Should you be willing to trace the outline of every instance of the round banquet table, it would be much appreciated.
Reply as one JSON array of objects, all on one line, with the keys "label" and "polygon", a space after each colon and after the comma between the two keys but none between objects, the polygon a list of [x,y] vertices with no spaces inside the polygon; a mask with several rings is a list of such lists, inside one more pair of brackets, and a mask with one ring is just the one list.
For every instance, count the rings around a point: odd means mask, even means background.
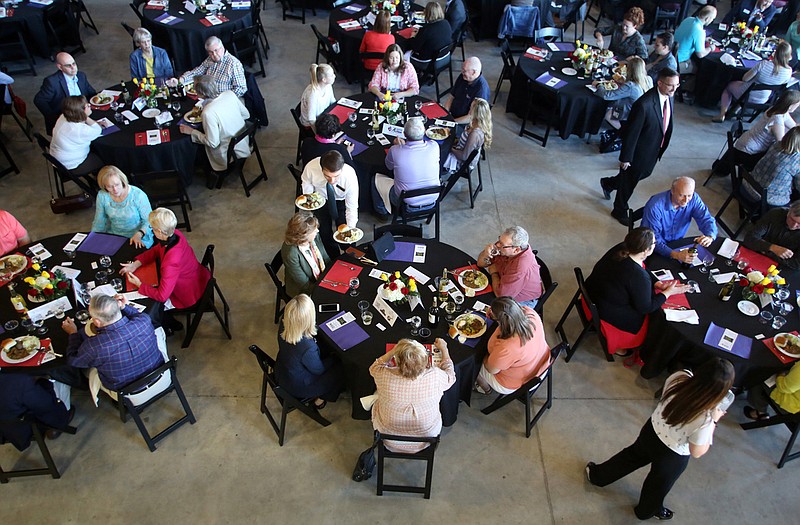
[{"label": "round banquet table", "polygon": [[[237,10],[231,9],[229,0],[217,0],[227,5],[218,13],[230,20],[218,25],[206,26],[199,21],[208,14],[198,10],[192,14],[184,10],[184,0],[170,0],[168,10],[148,9],[142,6],[143,26],[153,34],[154,44],[165,48],[174,62],[176,75],[198,66],[208,56],[205,50],[205,41],[212,36],[219,37],[228,50],[231,50],[232,32],[253,26],[253,20],[250,9]],[[183,20],[176,23],[168,25],[155,20],[167,13]]]},{"label": "round banquet table", "polygon": [[[735,387],[746,389],[758,384],[776,372],[790,366],[783,363],[760,341],[753,337],[761,333],[768,339],[780,332],[790,332],[800,329],[799,309],[794,299],[794,290],[800,283],[800,272],[781,270],[781,274],[791,286],[792,295],[789,301],[796,308],[786,316],[787,322],[780,330],[773,330],[770,325],[761,324],[757,317],[749,317],[739,311],[737,305],[742,299],[740,286],[736,284],[732,297],[726,302],[719,300],[718,295],[723,286],[708,281],[708,275],[699,271],[700,266],[687,269],[677,261],[654,254],[646,262],[648,270],[669,269],[676,279],[679,272],[684,273],[688,280],[695,280],[700,286],[700,293],[685,294],[691,307],[698,312],[699,324],[693,325],[681,322],[667,322],[662,309],[651,315],[647,339],[642,348],[642,359],[646,362],[641,372],[644,377],[654,377],[675,359],[686,365],[698,365],[712,357],[726,358],[735,366]],[[729,329],[753,339],[750,356],[746,359],[703,343],[711,322],[718,326]],[[721,274],[736,271],[736,266],[727,266],[726,259],[716,254],[724,239],[719,238],[710,245],[709,251],[716,256],[712,268],[718,268]],[[669,243],[674,249],[693,244],[692,238]]]},{"label": "round banquet table", "polygon": [[[532,81],[547,72],[567,82],[567,84],[556,91],[558,106],[558,132],[561,139],[566,139],[571,135],[581,136],[598,133],[609,102],[602,99],[585,87],[591,83],[591,79],[563,74],[560,69],[572,66],[568,59],[570,52],[552,52],[551,58],[542,62],[524,56],[520,57],[512,80],[507,103],[506,112],[512,112],[521,117],[525,115],[530,96],[528,80]],[[534,81],[534,89],[552,92],[552,88]]]},{"label": "round banquet table", "polygon": [[[356,303],[363,300],[372,303],[382,282],[368,275],[374,266],[364,266],[358,276],[360,280],[359,294],[356,298],[349,295],[345,286],[340,293],[317,285],[311,296],[315,304],[338,303],[342,311],[350,311],[356,318],[355,323],[364,328],[370,338],[343,352],[320,328],[317,335],[322,346],[337,353],[345,368],[346,380],[352,396],[352,418],[357,419],[370,419],[370,412],[363,409],[359,398],[375,393],[375,382],[369,373],[369,368],[378,357],[386,352],[386,343],[396,343],[403,338],[411,338],[410,327],[406,320],[416,314],[423,319],[423,326],[427,326],[427,309],[432,303],[434,293],[427,287],[437,275],[441,276],[443,268],[454,269],[465,266],[472,261],[471,256],[453,246],[430,239],[408,238],[396,238],[394,242],[408,242],[427,245],[425,263],[415,263],[384,260],[376,268],[387,272],[402,271],[411,266],[432,278],[428,284],[419,286],[423,309],[419,306],[411,313],[407,304],[393,308],[399,317],[393,326],[389,326],[385,319],[370,305],[374,317],[371,325],[364,326]],[[448,326],[441,311],[440,323],[432,329],[431,337],[419,342],[432,343],[438,337],[445,339],[455,367],[456,382],[442,397],[440,408],[444,426],[451,426],[457,419],[459,401],[463,401],[469,405],[472,387],[479,370],[488,340],[495,327],[493,323],[479,339],[474,349],[447,336]],[[465,309],[473,307],[477,299],[488,305],[496,298],[491,291],[471,298],[466,297],[463,305]],[[317,313],[317,324],[321,326],[338,313]],[[345,254],[339,259],[349,265],[362,266],[352,255]],[[379,322],[387,329],[383,332],[377,327]]]},{"label": "round banquet table", "polygon": [[[51,54],[44,18],[45,6],[32,4],[23,0],[13,11],[13,15],[0,18],[0,45],[17,41],[16,33],[21,30],[30,52],[38,56],[48,58]],[[62,4],[66,4],[66,0],[54,0],[49,9],[59,9]]]},{"label": "round banquet table", "polygon": [[[63,356],[37,366],[3,366],[4,362],[0,359],[1,373],[21,373],[36,374],[45,373],[58,380],[76,387],[82,387],[83,380],[80,373],[67,364],[65,354],[68,342],[68,335],[61,329],[61,320],[52,317],[44,321],[44,325],[49,331],[40,338],[50,338],[52,351]],[[99,263],[100,255],[77,250],[73,259],[66,257],[63,249],[75,234],[68,233],[38,240],[19,249],[15,253],[25,254],[29,247],[40,243],[53,255],[42,262],[51,270],[67,261],[69,268],[82,271],[76,280],[82,284],[95,280],[95,274],[98,270],[92,268],[92,263]],[[7,284],[0,287],[0,331],[5,322],[12,319],[20,320],[11,303]],[[126,241],[112,257],[112,269],[118,269],[120,263],[132,260],[135,256],[143,251],[132,246]],[[73,308],[65,314],[74,319],[75,312],[85,307],[76,302],[73,288],[66,294]],[[15,331],[2,333],[0,338],[15,337],[26,335],[25,330],[20,325]],[[155,303],[150,299],[137,299],[137,303],[149,308]],[[21,283],[27,273],[23,272],[15,276],[14,282]],[[25,284],[17,284],[17,291],[26,297]],[[32,303],[26,299],[27,307],[31,309],[48,303]],[[76,321],[80,330],[83,327]]]},{"label": "round banquet table", "polygon": [[[128,105],[124,108],[140,117],[127,125],[114,121],[114,110],[93,108],[91,118],[96,120],[106,117],[120,130],[100,136],[92,144],[92,150],[107,164],[115,165],[127,174],[158,171],[177,170],[185,187],[189,186],[193,179],[195,160],[198,153],[204,154],[199,146],[192,141],[190,136],[181,133],[178,124],[182,117],[196,104],[196,100],[184,96],[181,100],[181,109],[177,114],[173,112],[173,120],[164,129],[169,131],[169,142],[153,145],[136,146],[136,134],[156,129],[155,119],[142,116],[142,112]],[[166,110],[166,99],[159,98],[157,107],[162,111]],[[118,85],[108,89],[118,91],[122,88]]]},{"label": "round banquet table", "polygon": [[[367,144],[368,140],[366,134],[367,130],[370,126],[370,115],[360,114],[355,128],[350,128],[350,122],[339,116],[344,134],[366,146],[365,150],[354,156],[354,160],[359,181],[359,208],[363,210],[373,210],[372,202],[371,187],[374,176],[377,172],[389,174],[389,170],[385,167],[385,160],[388,149],[391,145],[383,146],[375,139],[372,145]],[[444,163],[455,139],[454,132],[455,128],[449,128],[452,132],[446,140],[439,141],[440,153],[440,165]],[[346,98],[363,103],[362,107],[371,109],[376,98],[372,93],[367,93],[351,95]],[[416,112],[414,105],[417,100],[422,100],[425,104],[433,101],[418,95],[404,98],[409,108],[409,115],[413,116]],[[441,120],[454,121],[451,115],[448,111],[445,116],[439,117]],[[435,119],[428,119],[426,129],[434,126]],[[340,106],[335,104],[324,111],[328,113]],[[386,138],[393,141],[394,137],[386,135]],[[427,111],[426,107],[422,107],[422,111]],[[435,105],[429,107],[436,109]]]}]

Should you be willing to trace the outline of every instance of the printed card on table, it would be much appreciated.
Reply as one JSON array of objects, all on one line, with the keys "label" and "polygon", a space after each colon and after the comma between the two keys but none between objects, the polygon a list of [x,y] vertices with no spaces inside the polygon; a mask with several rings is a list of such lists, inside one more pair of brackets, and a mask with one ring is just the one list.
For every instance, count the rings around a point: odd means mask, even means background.
[{"label": "printed card on table", "polygon": [[405,138],[404,133],[404,128],[401,126],[395,126],[384,122],[382,129],[382,135],[388,135],[403,138]]},{"label": "printed card on table", "polygon": [[374,268],[370,271],[369,276],[375,278],[379,280],[384,280],[383,277],[384,275],[387,281],[390,276],[390,273]]},{"label": "printed card on table", "polygon": [[39,320],[46,320],[55,316],[55,313],[58,308],[63,308],[64,312],[72,310],[72,306],[67,296],[64,296],[49,302],[43,305],[29,310],[28,315],[31,321],[35,322]]},{"label": "printed card on table", "polygon": [[87,234],[83,233],[76,233],[68,243],[64,246],[63,251],[75,251],[87,236]]},{"label": "printed card on table", "polygon": [[337,104],[353,109],[359,109],[363,104],[362,102],[358,102],[344,97],[337,101]]},{"label": "printed card on table", "polygon": [[421,264],[425,262],[427,246],[421,244],[417,244],[414,248],[413,262]]},{"label": "printed card on table", "polygon": [[449,128],[455,127],[456,123],[453,121],[439,119],[437,118],[434,122],[436,126],[447,127],[451,127]]},{"label": "printed card on table", "polygon": [[355,320],[355,318],[352,313],[346,312],[345,314],[334,319],[326,323],[327,328],[333,332]]},{"label": "printed card on table", "polygon": [[411,266],[410,266],[404,270],[403,273],[409,276],[414,278],[419,284],[424,285],[430,280],[430,277],[426,275],[420,271]]},{"label": "printed card on table", "polygon": [[388,139],[382,134],[377,134],[376,136],[375,134],[375,138],[382,146],[386,146],[391,143],[389,139]]},{"label": "printed card on table", "polygon": [[28,248],[28,250],[35,256],[38,257],[41,262],[51,257],[52,255],[40,242]]},{"label": "printed card on table", "polygon": [[381,314],[390,326],[394,326],[395,323],[398,317],[396,313],[380,295],[376,295],[375,299],[372,304],[375,309]]}]

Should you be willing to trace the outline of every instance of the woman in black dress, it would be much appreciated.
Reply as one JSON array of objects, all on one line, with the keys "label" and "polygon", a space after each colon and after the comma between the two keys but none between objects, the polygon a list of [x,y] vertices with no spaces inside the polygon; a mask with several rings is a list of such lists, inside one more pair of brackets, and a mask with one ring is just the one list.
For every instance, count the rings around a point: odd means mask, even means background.
[{"label": "woman in black dress", "polygon": [[428,66],[428,62],[436,57],[438,51],[444,47],[451,44],[452,29],[449,23],[444,17],[444,13],[440,5],[433,0],[425,6],[425,25],[420,29],[415,31],[408,42],[407,51],[411,51],[410,61],[419,74]]}]

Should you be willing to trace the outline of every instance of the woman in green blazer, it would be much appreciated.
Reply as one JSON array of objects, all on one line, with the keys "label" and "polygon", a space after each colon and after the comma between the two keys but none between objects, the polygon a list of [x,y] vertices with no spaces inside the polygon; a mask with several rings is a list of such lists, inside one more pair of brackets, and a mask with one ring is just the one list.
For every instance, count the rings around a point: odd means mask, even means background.
[{"label": "woman in green blazer", "polygon": [[318,280],[330,263],[330,259],[323,246],[319,236],[319,223],[316,217],[310,212],[300,211],[293,216],[288,223],[284,241],[281,250],[285,271],[285,285],[288,294],[293,297],[304,292],[310,296],[313,288]]}]

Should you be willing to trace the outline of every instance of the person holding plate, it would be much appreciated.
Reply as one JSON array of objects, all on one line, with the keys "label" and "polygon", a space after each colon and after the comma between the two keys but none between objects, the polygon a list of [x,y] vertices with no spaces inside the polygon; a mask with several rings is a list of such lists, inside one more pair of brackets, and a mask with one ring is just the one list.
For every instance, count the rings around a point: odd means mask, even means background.
[{"label": "person holding plate", "polygon": [[487,347],[488,354],[482,364],[475,387],[479,393],[488,394],[493,391],[503,394],[509,394],[514,392],[527,382],[543,373],[548,367],[550,359],[550,349],[546,341],[542,322],[538,314],[530,307],[520,305],[510,297],[504,296],[494,300],[488,315],[498,323],[498,327],[489,340]]},{"label": "person holding plate", "polygon": [[477,257],[477,265],[482,268],[486,268],[491,277],[491,283],[494,293],[498,296],[509,296],[522,305],[534,308],[543,291],[542,281],[540,275],[540,267],[532,250],[529,245],[529,236],[527,231],[520,226],[513,226],[506,229],[498,238],[497,242],[488,244]]},{"label": "person holding plate", "polygon": [[148,216],[152,210],[148,196],[139,188],[129,184],[126,175],[115,166],[104,166],[98,174],[98,185],[101,189],[96,196],[96,211],[91,231],[124,236],[130,238],[129,243],[139,248],[150,248],[154,242],[152,230],[148,222]]},{"label": "person holding plate", "polygon": [[28,244],[32,242],[30,236],[27,231],[17,219],[10,213],[4,210],[0,209],[0,255],[4,255],[10,253],[15,250],[20,246]]},{"label": "person holding plate", "polygon": [[319,233],[319,220],[309,211],[299,211],[289,220],[281,251],[285,272],[285,285],[287,294],[293,297],[299,294],[310,294],[320,277],[331,262],[329,257],[321,241]]},{"label": "person holding plate", "polygon": [[416,70],[412,65],[404,60],[402,50],[398,44],[391,44],[386,49],[383,60],[374,71],[373,76],[369,84],[369,91],[377,96],[380,100],[384,100],[384,94],[391,93],[392,98],[398,99],[419,94],[419,85]]}]

